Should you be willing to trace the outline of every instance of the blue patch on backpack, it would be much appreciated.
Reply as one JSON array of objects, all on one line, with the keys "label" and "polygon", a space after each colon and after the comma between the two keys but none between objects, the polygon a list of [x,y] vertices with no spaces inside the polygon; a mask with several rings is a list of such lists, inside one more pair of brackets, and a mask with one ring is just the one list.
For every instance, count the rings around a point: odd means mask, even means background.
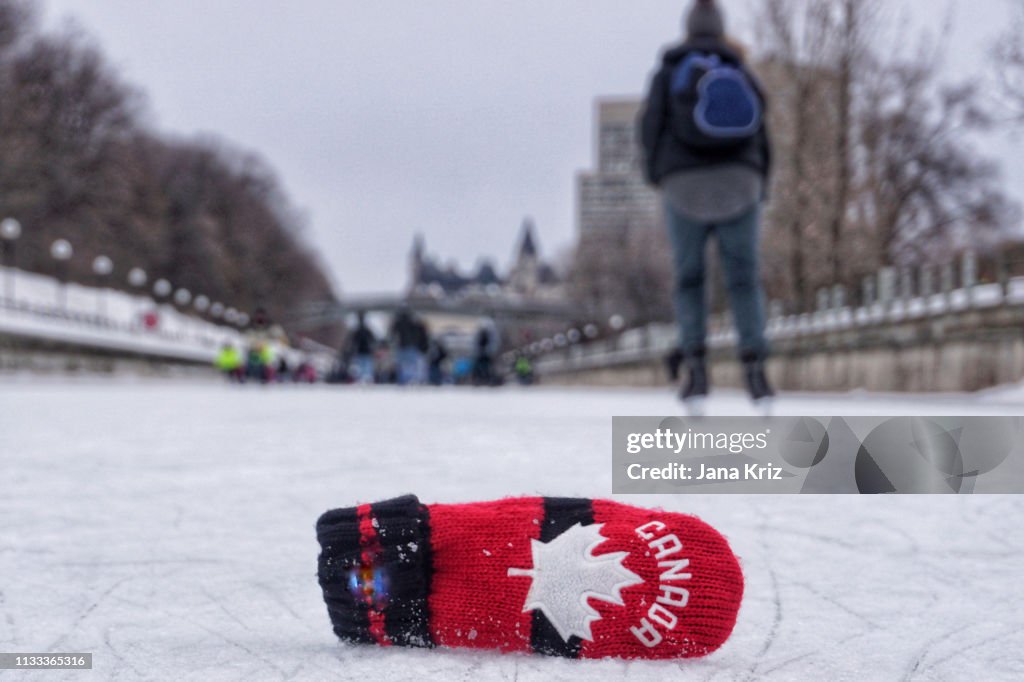
[{"label": "blue patch on backpack", "polygon": [[682,62],[678,65],[673,74],[671,89],[672,94],[676,95],[690,88],[691,79],[695,70],[699,68],[705,72],[709,72],[718,67],[722,66],[721,58],[717,55],[712,54],[692,53]]},{"label": "blue patch on backpack", "polygon": [[764,112],[761,98],[742,66],[726,62],[717,54],[694,52],[687,56],[672,73],[670,91],[679,120],[677,127],[684,142],[701,147],[733,145],[753,137],[762,125]]},{"label": "blue patch on backpack", "polygon": [[706,73],[698,85],[700,95],[695,113],[696,122],[703,132],[709,136],[730,138],[747,137],[756,133],[761,123],[762,114],[760,102],[747,77],[738,69],[727,66],[721,66]]}]

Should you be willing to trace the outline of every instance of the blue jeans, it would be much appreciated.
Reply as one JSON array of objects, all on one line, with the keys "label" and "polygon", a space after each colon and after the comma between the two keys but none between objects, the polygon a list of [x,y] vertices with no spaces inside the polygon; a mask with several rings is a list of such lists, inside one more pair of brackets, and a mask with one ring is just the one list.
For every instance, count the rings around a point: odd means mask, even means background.
[{"label": "blue jeans", "polygon": [[668,229],[674,253],[676,275],[674,301],[682,351],[687,355],[705,347],[707,332],[707,302],[705,286],[705,262],[707,241],[713,232],[717,240],[735,326],[739,336],[740,356],[750,354],[767,355],[768,346],[765,336],[764,296],[760,280],[758,251],[760,216],[760,205],[734,219],[715,224],[697,222],[678,213],[669,203],[665,202]]},{"label": "blue jeans", "polygon": [[368,354],[361,354],[355,356],[352,363],[353,367],[352,375],[354,380],[360,383],[374,383],[374,373],[375,365],[373,356]]},{"label": "blue jeans", "polygon": [[398,351],[398,382],[400,385],[419,384],[424,382],[424,356],[417,348],[403,348]]}]

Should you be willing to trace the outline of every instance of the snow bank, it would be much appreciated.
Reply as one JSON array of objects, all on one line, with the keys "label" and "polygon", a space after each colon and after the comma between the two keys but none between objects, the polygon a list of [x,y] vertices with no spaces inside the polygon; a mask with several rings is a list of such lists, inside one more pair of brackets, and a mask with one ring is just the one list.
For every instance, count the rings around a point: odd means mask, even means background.
[{"label": "snow bank", "polygon": [[[200,362],[210,362],[223,343],[241,344],[241,335],[235,330],[184,314],[170,305],[159,304],[150,298],[112,290],[69,283],[63,287],[54,278],[0,267],[0,333],[157,357]],[[159,321],[155,328],[146,328],[142,316],[155,312]]]}]

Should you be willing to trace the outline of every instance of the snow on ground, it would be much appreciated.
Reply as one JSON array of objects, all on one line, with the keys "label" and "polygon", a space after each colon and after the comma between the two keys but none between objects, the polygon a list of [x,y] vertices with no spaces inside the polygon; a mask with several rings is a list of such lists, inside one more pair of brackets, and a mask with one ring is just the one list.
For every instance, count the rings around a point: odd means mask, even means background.
[{"label": "snow on ground", "polygon": [[[321,387],[232,387],[211,383],[16,381],[0,385],[0,652],[94,652],[93,673],[30,673],[11,679],[376,680],[669,680],[900,680],[1024,679],[1023,497],[658,496],[624,497],[620,500],[698,514],[725,534],[742,562],[748,585],[736,630],[725,646],[707,659],[673,662],[576,661],[479,652],[401,650],[343,645],[334,639],[317,584],[314,521],[325,509],[414,492],[425,502],[467,501],[513,495],[609,496],[611,415],[673,413],[671,395],[661,391],[477,390],[412,390]],[[794,397],[779,404],[780,414],[1022,414],[1024,397],[1014,392],[982,398]],[[737,395],[725,395],[711,404],[717,413],[743,413],[747,408]]]}]

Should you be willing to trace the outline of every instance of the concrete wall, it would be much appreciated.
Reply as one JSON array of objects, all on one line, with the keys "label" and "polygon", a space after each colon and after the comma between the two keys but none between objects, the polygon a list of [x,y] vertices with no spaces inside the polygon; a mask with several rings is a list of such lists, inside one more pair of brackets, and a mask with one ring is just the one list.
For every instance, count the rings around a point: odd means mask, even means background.
[{"label": "concrete wall", "polygon": [[[1006,305],[931,317],[856,326],[830,331],[811,331],[775,337],[773,341],[774,352],[768,370],[777,388],[793,391],[846,391],[856,389],[890,392],[966,392],[1019,381],[1024,377],[1024,307]],[[615,386],[664,386],[667,382],[663,347],[616,352],[602,351],[599,361],[585,361],[577,351],[574,358],[546,359],[539,364],[542,382],[556,384]],[[720,343],[711,353],[713,381],[716,386],[742,386],[742,377],[733,346]]]},{"label": "concrete wall", "polygon": [[149,376],[181,376],[214,377],[216,373],[210,364],[127,353],[87,348],[64,343],[18,337],[0,334],[0,376],[14,374],[61,374],[105,375],[126,374]]}]

